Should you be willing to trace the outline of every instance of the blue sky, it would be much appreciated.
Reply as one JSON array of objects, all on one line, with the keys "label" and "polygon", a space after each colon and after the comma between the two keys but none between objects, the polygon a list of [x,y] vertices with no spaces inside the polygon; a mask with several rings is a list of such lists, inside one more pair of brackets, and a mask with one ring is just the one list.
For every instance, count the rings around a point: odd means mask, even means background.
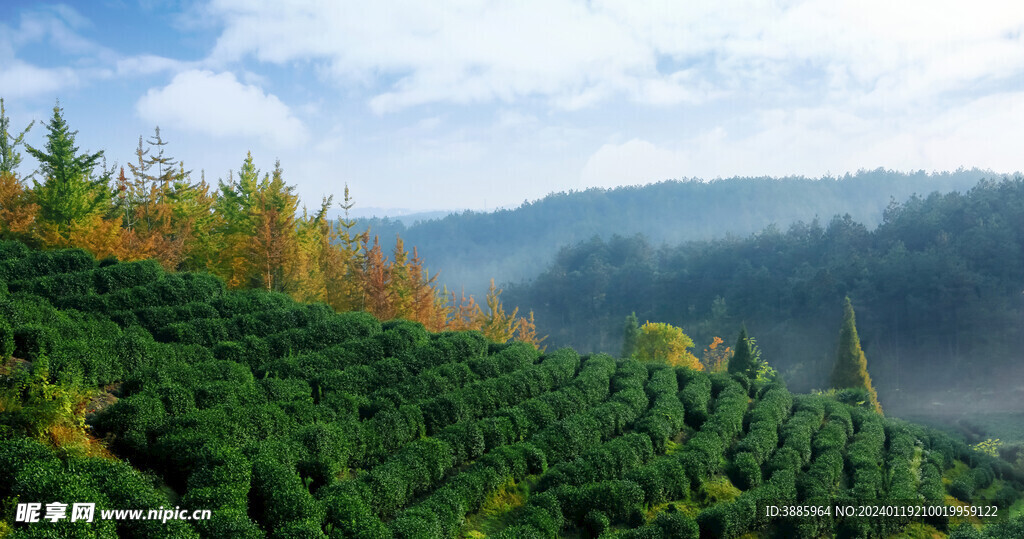
[{"label": "blue sky", "polygon": [[[210,0],[96,0],[76,2],[22,2],[0,1],[0,91],[15,128],[37,119],[28,142],[41,146],[53,104],[58,97],[82,149],[103,149],[111,163],[131,160],[140,135],[148,138],[158,124],[170,154],[214,182],[238,167],[249,150],[264,171],[280,158],[286,177],[310,207],[349,184],[359,206],[423,210],[514,206],[555,191],[647,183],[673,178],[842,174],[860,169],[945,170],[975,166],[1001,172],[1020,171],[1024,125],[1024,4],[1018,2],[892,1],[795,1],[641,2],[592,0],[397,2]],[[23,175],[36,166],[26,158]]]}]

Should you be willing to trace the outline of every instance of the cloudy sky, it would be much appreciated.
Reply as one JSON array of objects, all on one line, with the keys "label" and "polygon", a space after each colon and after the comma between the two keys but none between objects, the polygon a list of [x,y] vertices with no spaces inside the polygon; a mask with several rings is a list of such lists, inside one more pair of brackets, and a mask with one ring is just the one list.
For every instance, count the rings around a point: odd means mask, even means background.
[{"label": "cloudy sky", "polygon": [[[170,154],[215,181],[237,168],[249,150],[264,171],[279,157],[288,179],[311,206],[348,183],[360,206],[420,209],[511,207],[554,191],[646,183],[672,178],[843,174],[861,169],[944,170],[975,166],[1008,173],[1024,168],[1024,3],[1017,1],[716,1],[712,2],[575,0],[451,1],[98,0],[62,2],[0,1],[0,92],[15,127],[47,120],[58,97],[82,149],[104,149],[110,161],[129,162],[140,135],[150,136],[159,124]],[[46,131],[37,125],[28,136],[30,143],[41,145]],[[26,158],[25,174],[36,165]]]}]

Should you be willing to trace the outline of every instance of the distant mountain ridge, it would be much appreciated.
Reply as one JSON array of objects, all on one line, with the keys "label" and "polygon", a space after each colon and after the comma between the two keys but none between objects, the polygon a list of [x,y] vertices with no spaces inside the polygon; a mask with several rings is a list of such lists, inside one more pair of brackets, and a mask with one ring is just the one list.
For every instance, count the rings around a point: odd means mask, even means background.
[{"label": "distant mountain ridge", "polygon": [[531,279],[545,269],[561,247],[598,237],[644,235],[655,245],[736,236],[745,237],[774,223],[782,229],[797,221],[810,221],[816,216],[826,222],[834,215],[850,214],[854,221],[873,227],[881,222],[883,211],[893,201],[901,202],[914,194],[926,195],[932,192],[965,191],[984,178],[997,178],[1005,176],[988,170],[962,169],[952,172],[927,173],[923,171],[908,173],[878,169],[836,178],[809,179],[802,177],[770,178],[735,178],[706,181],[666,181],[647,185],[555,193],[515,208],[486,213],[467,210],[410,224],[410,215],[393,218],[358,218],[360,227],[369,226],[389,252],[393,247],[396,234],[401,234],[406,246],[416,245],[430,272],[440,271],[440,282],[452,289],[482,295],[492,277],[500,284]]}]

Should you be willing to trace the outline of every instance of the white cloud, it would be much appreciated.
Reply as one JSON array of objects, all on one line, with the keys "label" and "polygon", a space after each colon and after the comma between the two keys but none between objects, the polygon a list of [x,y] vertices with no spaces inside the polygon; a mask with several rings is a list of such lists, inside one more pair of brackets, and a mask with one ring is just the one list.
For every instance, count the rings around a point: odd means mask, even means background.
[{"label": "white cloud", "polygon": [[735,176],[776,176],[801,175],[817,177],[880,167],[899,170],[954,170],[960,167],[976,167],[1011,173],[1020,169],[1019,140],[1024,139],[1024,92],[1007,92],[979,98],[931,117],[912,118],[913,131],[907,131],[905,120],[880,117],[867,118],[832,108],[775,109],[760,113],[753,131],[734,134],[717,125],[685,140],[657,144],[640,139],[604,144],[590,156],[580,173],[582,187],[596,186],[609,187],[691,177],[706,179]]},{"label": "white cloud", "polygon": [[189,70],[176,75],[168,86],[151,89],[138,101],[136,108],[139,115],[147,121],[173,126],[218,137],[256,137],[268,144],[293,147],[303,143],[308,139],[306,128],[276,96],[264,93],[259,87],[240,83],[232,73],[214,73],[209,71]]},{"label": "white cloud", "polygon": [[369,86],[376,95],[368,102],[375,112],[387,112],[432,102],[467,103],[497,101],[507,103],[540,96],[561,109],[585,108],[617,96],[652,105],[696,104],[721,95],[793,94],[824,93],[825,100],[870,107],[915,100],[958,89],[982,79],[1019,77],[1024,67],[1024,3],[993,0],[969,3],[952,1],[822,0],[771,2],[731,0],[709,3],[553,0],[497,3],[474,0],[436,4],[409,1],[381,2],[213,0],[208,12],[226,25],[210,58],[223,63],[250,56],[273,64],[309,60],[327,63],[334,76],[343,83]]},{"label": "white cloud", "polygon": [[119,59],[115,62],[116,72],[120,75],[148,75],[166,72],[174,73],[184,71],[195,67],[194,63],[182,61],[157,55],[143,54],[141,55],[126,57]]},{"label": "white cloud", "polygon": [[69,68],[40,68],[18,60],[13,60],[0,66],[0,86],[5,98],[17,98],[35,96],[40,94],[49,95],[65,88],[77,86],[79,82],[79,78],[75,71]]}]

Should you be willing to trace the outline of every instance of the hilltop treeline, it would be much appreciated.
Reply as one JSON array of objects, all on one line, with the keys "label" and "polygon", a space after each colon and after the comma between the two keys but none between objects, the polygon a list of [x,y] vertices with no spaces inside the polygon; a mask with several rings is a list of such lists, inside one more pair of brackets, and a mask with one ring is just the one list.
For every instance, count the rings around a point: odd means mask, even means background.
[{"label": "hilltop treeline", "polygon": [[[115,171],[100,165],[103,152],[80,153],[74,142],[76,132],[69,129],[58,105],[48,125],[45,148],[25,148],[40,164],[30,186],[18,173],[20,138],[10,135],[3,110],[0,155],[0,238],[15,239],[40,247],[82,247],[99,258],[110,257],[125,261],[153,259],[169,270],[207,271],[223,279],[231,289],[256,288],[285,293],[302,302],[324,302],[339,311],[365,310],[384,320],[399,318],[418,321],[431,330],[480,329],[495,340],[521,339],[536,342],[531,317],[505,313],[494,288],[483,305],[463,294],[456,296],[436,284],[415,247],[409,253],[400,237],[385,251],[368,230],[356,231],[355,222],[342,217],[333,223],[327,216],[333,200],[326,197],[315,212],[299,211],[300,202],[278,161],[268,174],[256,169],[250,152],[236,173],[212,186],[202,176],[197,180],[184,164],[169,156],[159,130],[145,142],[140,136],[135,161]],[[353,206],[346,186],[341,207],[347,211]]]},{"label": "hilltop treeline", "polygon": [[805,388],[824,386],[834,348],[843,297],[850,296],[858,306],[858,328],[880,389],[909,388],[965,382],[985,384],[1020,378],[1019,350],[1024,346],[1024,286],[1024,179],[984,180],[966,193],[932,194],[889,205],[875,231],[846,215],[821,222],[797,223],[784,230],[772,226],[750,236],[656,248],[645,236],[596,238],[563,249],[546,271],[532,281],[507,288],[507,300],[535,310],[554,344],[590,350],[618,350],[623,318],[635,311],[638,319],[664,321],[681,326],[702,346],[716,335],[731,334],[744,321],[767,353],[791,373],[790,380]]},{"label": "hilltop treeline", "polygon": [[[1021,470],[943,433],[892,419],[822,396],[794,395],[772,378],[707,373],[683,367],[562,350],[544,354],[526,343],[498,344],[473,331],[432,333],[414,321],[381,322],[367,313],[336,313],[322,304],[300,304],[280,292],[230,290],[211,274],[169,273],[154,262],[98,262],[82,250],[35,251],[15,242],[0,242],[0,511],[0,531],[10,537],[325,537],[426,538],[490,535],[506,538],[618,534],[622,537],[738,537],[752,532],[791,537],[887,536],[912,527],[925,536],[951,530],[954,537],[1009,537],[1024,534],[1024,518],[1006,519],[978,532],[970,526],[983,520],[950,516],[968,502],[1006,512],[1021,496]],[[212,511],[210,520],[118,520],[14,522],[16,503],[96,503],[96,510],[174,508]],[[940,512],[928,517],[770,516],[756,509],[768,504],[862,504],[870,500],[894,506],[930,505]],[[516,500],[495,511],[496,499]]]},{"label": "hilltop treeline", "polygon": [[892,199],[903,201],[912,195],[968,189],[983,178],[993,176],[992,172],[974,169],[928,174],[923,171],[904,173],[879,169],[814,180],[802,177],[770,178],[733,178],[708,181],[665,181],[650,185],[556,193],[512,209],[489,212],[466,212],[407,226],[394,219],[365,219],[358,222],[381,233],[382,241],[399,235],[422,249],[429,266],[443,268],[442,281],[482,293],[491,277],[501,282],[514,282],[533,278],[544,270],[561,248],[597,237],[607,241],[615,234],[628,237],[641,233],[654,245],[747,236],[774,224],[784,229],[793,223],[849,213],[854,221],[872,228],[883,220],[883,212]]}]

